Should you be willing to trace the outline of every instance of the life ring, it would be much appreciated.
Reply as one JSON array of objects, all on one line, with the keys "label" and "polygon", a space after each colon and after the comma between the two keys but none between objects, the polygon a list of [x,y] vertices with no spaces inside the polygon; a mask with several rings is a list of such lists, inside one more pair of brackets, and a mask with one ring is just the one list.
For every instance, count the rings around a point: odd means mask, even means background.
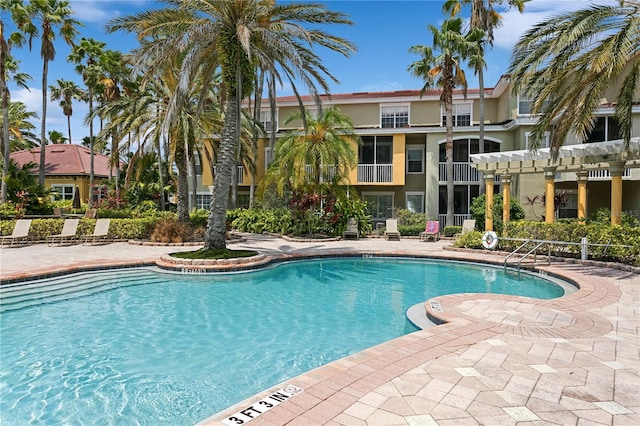
[{"label": "life ring", "polygon": [[482,244],[485,249],[493,250],[497,245],[498,243],[498,237],[496,233],[492,231],[488,231],[483,234],[482,239]]}]

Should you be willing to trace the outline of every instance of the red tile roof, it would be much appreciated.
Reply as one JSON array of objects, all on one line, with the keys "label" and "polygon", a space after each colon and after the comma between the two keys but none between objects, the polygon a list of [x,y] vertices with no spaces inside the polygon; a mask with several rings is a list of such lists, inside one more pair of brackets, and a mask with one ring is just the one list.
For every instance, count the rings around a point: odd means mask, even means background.
[{"label": "red tile roof", "polygon": [[[45,146],[45,175],[62,175],[67,176],[90,175],[90,150],[83,146],[72,144],[54,144]],[[40,163],[40,146],[29,150],[17,151],[10,154],[10,158],[21,166],[30,162]],[[109,157],[98,153],[94,153],[94,176],[101,177],[109,177]],[[38,167],[32,170],[38,174]]]},{"label": "red tile roof", "polygon": [[[400,98],[405,97],[416,98],[420,98],[420,90],[400,90],[398,91],[376,92],[363,92],[349,93],[327,94],[319,95],[324,102],[328,100],[335,101],[372,99],[387,98]],[[297,102],[297,97],[293,96],[285,96],[276,98],[278,103]],[[440,96],[441,90],[426,90],[421,97]],[[478,95],[479,89],[467,89],[467,95]],[[310,95],[305,95],[300,97],[303,102],[314,100]],[[463,89],[455,89],[453,95],[463,95]],[[490,94],[493,88],[486,88],[485,93]],[[264,99],[263,102],[269,101]]]}]

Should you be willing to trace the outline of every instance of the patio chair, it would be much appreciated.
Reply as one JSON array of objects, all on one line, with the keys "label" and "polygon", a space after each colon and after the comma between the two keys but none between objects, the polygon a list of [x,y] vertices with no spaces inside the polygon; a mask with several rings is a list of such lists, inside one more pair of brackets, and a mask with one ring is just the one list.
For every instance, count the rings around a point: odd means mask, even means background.
[{"label": "patio chair", "polygon": [[386,222],[386,226],[384,235],[386,240],[394,239],[399,241],[400,239],[400,234],[397,228],[397,220],[395,219],[387,219]]},{"label": "patio chair", "polygon": [[462,234],[475,230],[475,228],[476,220],[472,219],[467,219],[463,221],[461,233]]},{"label": "patio chair", "polygon": [[439,240],[439,221],[427,221],[425,231],[421,232],[419,235],[421,241],[427,241],[431,239],[435,242]]},{"label": "patio chair", "polygon": [[32,220],[30,219],[18,219],[15,224],[11,235],[5,236],[0,237],[0,245],[4,246],[6,245],[13,246],[14,244],[18,244],[27,240]]},{"label": "patio chair", "polygon": [[82,243],[95,243],[99,241],[106,241],[110,224],[110,219],[97,219],[94,230],[92,234],[81,235],[80,239]]},{"label": "patio chair", "polygon": [[358,224],[355,218],[349,218],[348,217],[346,230],[343,233],[343,239],[354,238],[357,240],[359,239],[359,233]]},{"label": "patio chair", "polygon": [[92,219],[96,219],[97,217],[97,209],[93,208],[87,208],[84,215],[84,218]]},{"label": "patio chair", "polygon": [[60,234],[46,236],[46,241],[50,246],[54,244],[62,244],[65,242],[69,242],[73,239],[75,239],[78,226],[80,219],[65,219],[64,223],[63,228]]},{"label": "patio chair", "polygon": [[53,216],[58,218],[62,218],[66,213],[66,210],[62,208],[53,208]]}]

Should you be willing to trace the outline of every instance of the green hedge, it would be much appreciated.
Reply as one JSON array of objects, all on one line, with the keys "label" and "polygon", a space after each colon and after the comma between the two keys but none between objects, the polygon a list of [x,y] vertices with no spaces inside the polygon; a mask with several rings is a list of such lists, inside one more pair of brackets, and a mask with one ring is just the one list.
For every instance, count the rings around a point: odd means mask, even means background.
[{"label": "green hedge", "polygon": [[[640,266],[640,227],[623,226],[598,223],[585,224],[584,222],[573,221],[564,223],[560,222],[549,224],[542,222],[522,221],[508,223],[505,229],[504,236],[511,238],[572,242],[579,243],[584,236],[589,244],[602,244],[607,246],[588,246],[589,259],[618,262]],[[580,256],[580,246],[574,245],[550,244],[552,255],[579,258]],[[510,241],[500,240],[498,248],[510,251],[520,245],[522,241]],[[546,245],[540,250],[546,253],[548,249]],[[620,245],[631,247],[617,247]]]},{"label": "green hedge", "polygon": [[[153,231],[158,218],[119,219],[115,218],[111,220],[109,230],[109,237],[115,239],[148,239]],[[33,219],[31,224],[30,233],[30,239],[40,241],[45,240],[47,236],[52,235],[59,234],[62,230],[64,219]],[[91,234],[94,230],[96,219],[83,219],[80,219],[77,235],[82,235]],[[0,224],[0,231],[1,235],[11,235],[15,224],[15,220],[3,220]]]}]

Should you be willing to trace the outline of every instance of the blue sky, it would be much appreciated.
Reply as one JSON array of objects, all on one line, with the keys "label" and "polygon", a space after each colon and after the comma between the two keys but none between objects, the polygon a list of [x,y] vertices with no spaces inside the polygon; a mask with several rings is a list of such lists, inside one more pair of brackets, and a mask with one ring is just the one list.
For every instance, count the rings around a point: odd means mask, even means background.
[{"label": "blue sky", "polygon": [[[390,0],[330,0],[324,2],[330,9],[347,13],[355,25],[333,27],[330,31],[352,41],[359,50],[348,59],[325,51],[319,52],[329,70],[340,80],[340,84],[332,84],[331,93],[387,91],[422,88],[422,82],[408,73],[407,67],[419,57],[407,52],[410,47],[417,44],[430,45],[432,40],[428,24],[439,25],[445,17],[441,10],[443,1],[426,0],[398,1]],[[488,66],[485,75],[485,86],[492,87],[507,69],[512,47],[525,30],[554,14],[584,7],[591,1],[581,0],[532,0],[527,3],[523,14],[505,7],[501,9],[504,24],[496,30],[494,48],[487,55]],[[104,31],[105,23],[115,17],[133,14],[158,6],[155,1],[147,0],[114,1],[110,0],[70,0],[71,6],[76,14],[76,18],[84,24],[80,29],[80,36],[90,37],[107,43],[107,48],[127,52],[137,45],[135,36],[124,33],[108,34]],[[32,52],[25,48],[15,49],[12,53],[20,61],[21,71],[30,74],[29,90],[11,87],[12,99],[24,102],[29,110],[41,113],[41,83],[42,61],[39,54],[40,42],[35,38]],[[55,60],[49,64],[48,86],[60,78],[76,80],[82,86],[81,79],[66,60],[70,48],[60,41],[56,45],[57,52]],[[88,134],[88,127],[82,123],[88,109],[86,105],[76,101],[72,118],[72,132],[75,144]],[[47,116],[47,130],[57,130],[66,135],[66,119],[57,103],[49,102]],[[477,87],[477,81],[472,72],[468,72],[469,87]],[[279,90],[279,95],[292,95],[290,88],[286,87]],[[468,10],[464,10],[463,17],[468,16]]]}]

